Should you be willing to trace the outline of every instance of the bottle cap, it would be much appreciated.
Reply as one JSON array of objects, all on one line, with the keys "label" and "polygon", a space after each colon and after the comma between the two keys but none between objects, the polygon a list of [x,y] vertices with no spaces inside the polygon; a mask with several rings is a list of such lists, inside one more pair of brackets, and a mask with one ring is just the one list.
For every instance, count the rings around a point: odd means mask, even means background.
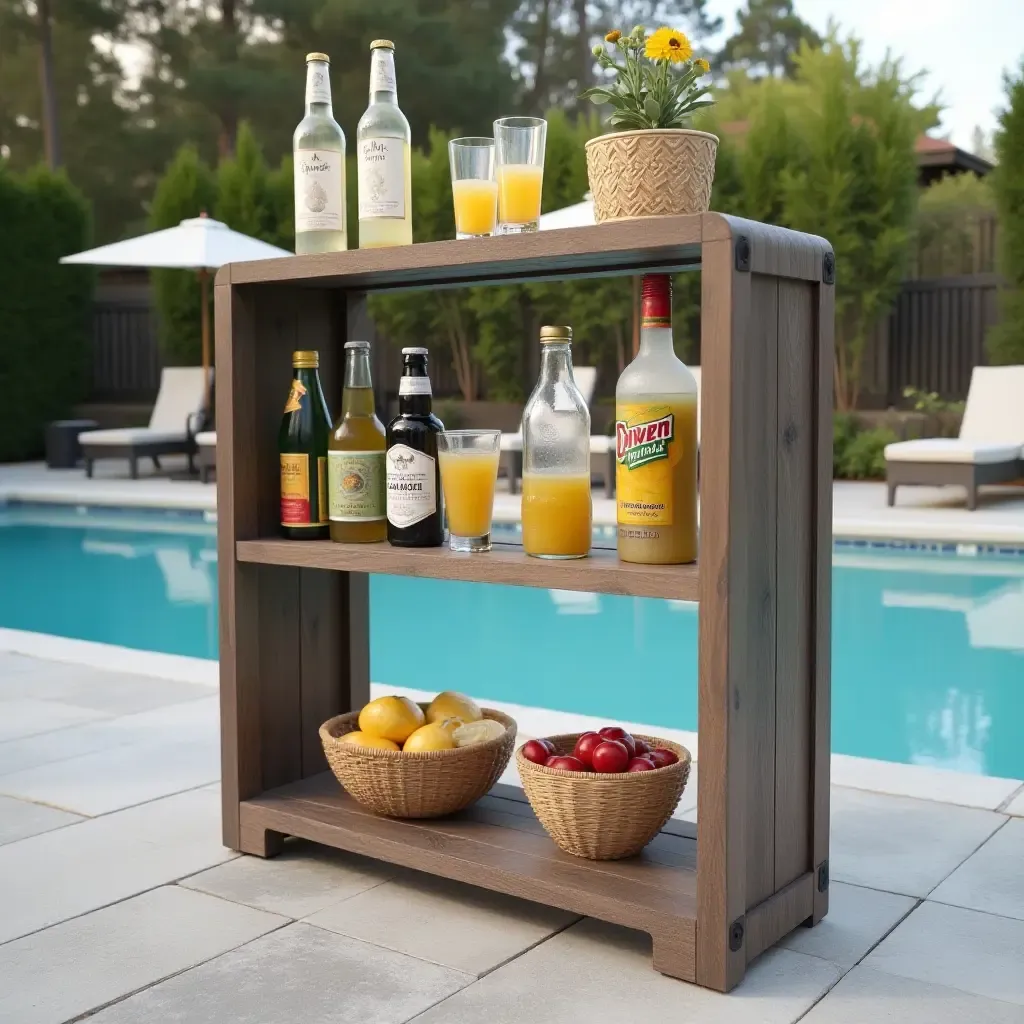
[{"label": "bottle cap", "polygon": [[350,341],[345,343],[344,347],[346,350],[350,349],[367,350],[371,347],[369,341]]},{"label": "bottle cap", "polygon": [[307,63],[318,61],[324,62],[330,64],[330,58],[326,53],[318,52],[312,52],[307,54],[305,59]]},{"label": "bottle cap", "polygon": [[406,347],[401,350],[402,356],[428,356],[428,349],[424,347]]},{"label": "bottle cap", "polygon": [[542,326],[540,330],[540,340],[541,344],[571,342],[573,332],[571,326]]},{"label": "bottle cap", "polygon": [[293,351],[292,362],[294,368],[318,368],[319,362],[319,356],[318,351],[314,350]]},{"label": "bottle cap", "polygon": [[643,277],[641,308],[641,326],[646,327],[672,327],[672,279],[670,275],[662,274],[648,274]]},{"label": "bottle cap", "polygon": [[395,47],[394,43],[390,40],[384,39],[376,39],[371,42],[370,47],[371,50],[381,48],[385,48],[394,51]]}]

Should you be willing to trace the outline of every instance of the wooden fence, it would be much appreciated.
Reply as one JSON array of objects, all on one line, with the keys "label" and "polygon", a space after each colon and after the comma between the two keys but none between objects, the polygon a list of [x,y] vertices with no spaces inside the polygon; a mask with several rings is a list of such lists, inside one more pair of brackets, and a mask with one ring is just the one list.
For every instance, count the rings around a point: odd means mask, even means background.
[{"label": "wooden fence", "polygon": [[95,296],[93,311],[91,400],[98,402],[132,402],[154,400],[158,391],[162,365],[158,344],[157,329],[149,284],[122,283],[108,284],[101,280]]}]

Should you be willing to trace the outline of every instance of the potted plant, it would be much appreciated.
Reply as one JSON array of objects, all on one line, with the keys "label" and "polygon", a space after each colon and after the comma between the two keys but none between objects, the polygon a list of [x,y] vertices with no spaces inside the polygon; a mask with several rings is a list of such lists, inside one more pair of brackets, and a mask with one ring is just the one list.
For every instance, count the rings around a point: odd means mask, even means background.
[{"label": "potted plant", "polygon": [[694,112],[713,103],[700,81],[710,70],[707,60],[694,56],[691,43],[684,33],[664,26],[647,37],[643,26],[636,26],[628,36],[612,30],[604,38],[613,47],[612,56],[599,44],[593,51],[601,67],[614,72],[613,79],[581,93],[595,103],[614,107],[607,123],[620,130],[593,139],[586,144],[588,174],[597,222],[629,218],[706,212],[709,207],[718,141],[715,135],[686,128]]}]

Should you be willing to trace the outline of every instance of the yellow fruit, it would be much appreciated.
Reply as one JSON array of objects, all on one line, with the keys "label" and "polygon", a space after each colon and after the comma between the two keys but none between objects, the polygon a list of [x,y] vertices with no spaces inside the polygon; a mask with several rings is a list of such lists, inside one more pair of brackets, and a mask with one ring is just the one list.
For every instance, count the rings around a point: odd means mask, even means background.
[{"label": "yellow fruit", "polygon": [[399,696],[386,696],[375,699],[363,707],[358,719],[359,729],[365,733],[401,744],[415,731],[424,724],[425,719],[422,709],[408,698]]},{"label": "yellow fruit", "polygon": [[458,718],[467,723],[480,720],[483,716],[480,708],[475,701],[463,694],[452,691],[445,691],[438,694],[431,702],[427,709],[426,718],[428,722],[440,721],[452,717]]},{"label": "yellow fruit", "polygon": [[451,718],[446,718],[436,723],[449,732],[453,732],[465,723],[463,721],[460,717],[449,717]]},{"label": "yellow fruit", "polygon": [[450,731],[438,723],[429,723],[422,726],[409,736],[402,748],[404,752],[422,752],[454,749],[456,745]]},{"label": "yellow fruit", "polygon": [[376,749],[384,750],[399,751],[400,747],[393,741],[382,737],[370,735],[360,731],[354,731],[344,735],[341,739],[342,743],[346,744],[359,745]]},{"label": "yellow fruit", "polygon": [[500,738],[505,733],[505,725],[493,719],[482,719],[480,720],[462,725],[455,730],[452,735],[457,747],[464,747]]}]

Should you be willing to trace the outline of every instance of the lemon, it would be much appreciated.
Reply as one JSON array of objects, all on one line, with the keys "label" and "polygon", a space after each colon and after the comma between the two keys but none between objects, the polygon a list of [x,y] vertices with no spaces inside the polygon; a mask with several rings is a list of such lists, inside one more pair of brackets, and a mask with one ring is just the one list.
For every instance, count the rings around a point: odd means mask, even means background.
[{"label": "lemon", "polygon": [[429,723],[420,727],[408,737],[402,748],[404,752],[422,752],[454,749],[456,744],[450,731],[440,723]]},{"label": "lemon", "polygon": [[464,724],[455,729],[452,735],[457,747],[465,747],[497,739],[504,735],[505,727],[502,723],[492,719],[482,719],[477,721]]},{"label": "lemon", "polygon": [[455,717],[467,723],[483,719],[482,712],[478,704],[466,695],[452,691],[445,691],[438,694],[431,702],[426,711],[426,718],[428,722],[441,721],[448,718]]},{"label": "lemon", "polygon": [[346,734],[341,738],[341,742],[345,744],[359,745],[376,749],[384,750],[399,751],[400,747],[392,740],[358,731],[354,731]]},{"label": "lemon", "polygon": [[376,699],[367,704],[360,713],[358,721],[360,731],[376,737],[390,740],[396,743],[402,743],[416,730],[423,725],[425,720],[422,709],[408,698],[399,696],[384,696]]}]

